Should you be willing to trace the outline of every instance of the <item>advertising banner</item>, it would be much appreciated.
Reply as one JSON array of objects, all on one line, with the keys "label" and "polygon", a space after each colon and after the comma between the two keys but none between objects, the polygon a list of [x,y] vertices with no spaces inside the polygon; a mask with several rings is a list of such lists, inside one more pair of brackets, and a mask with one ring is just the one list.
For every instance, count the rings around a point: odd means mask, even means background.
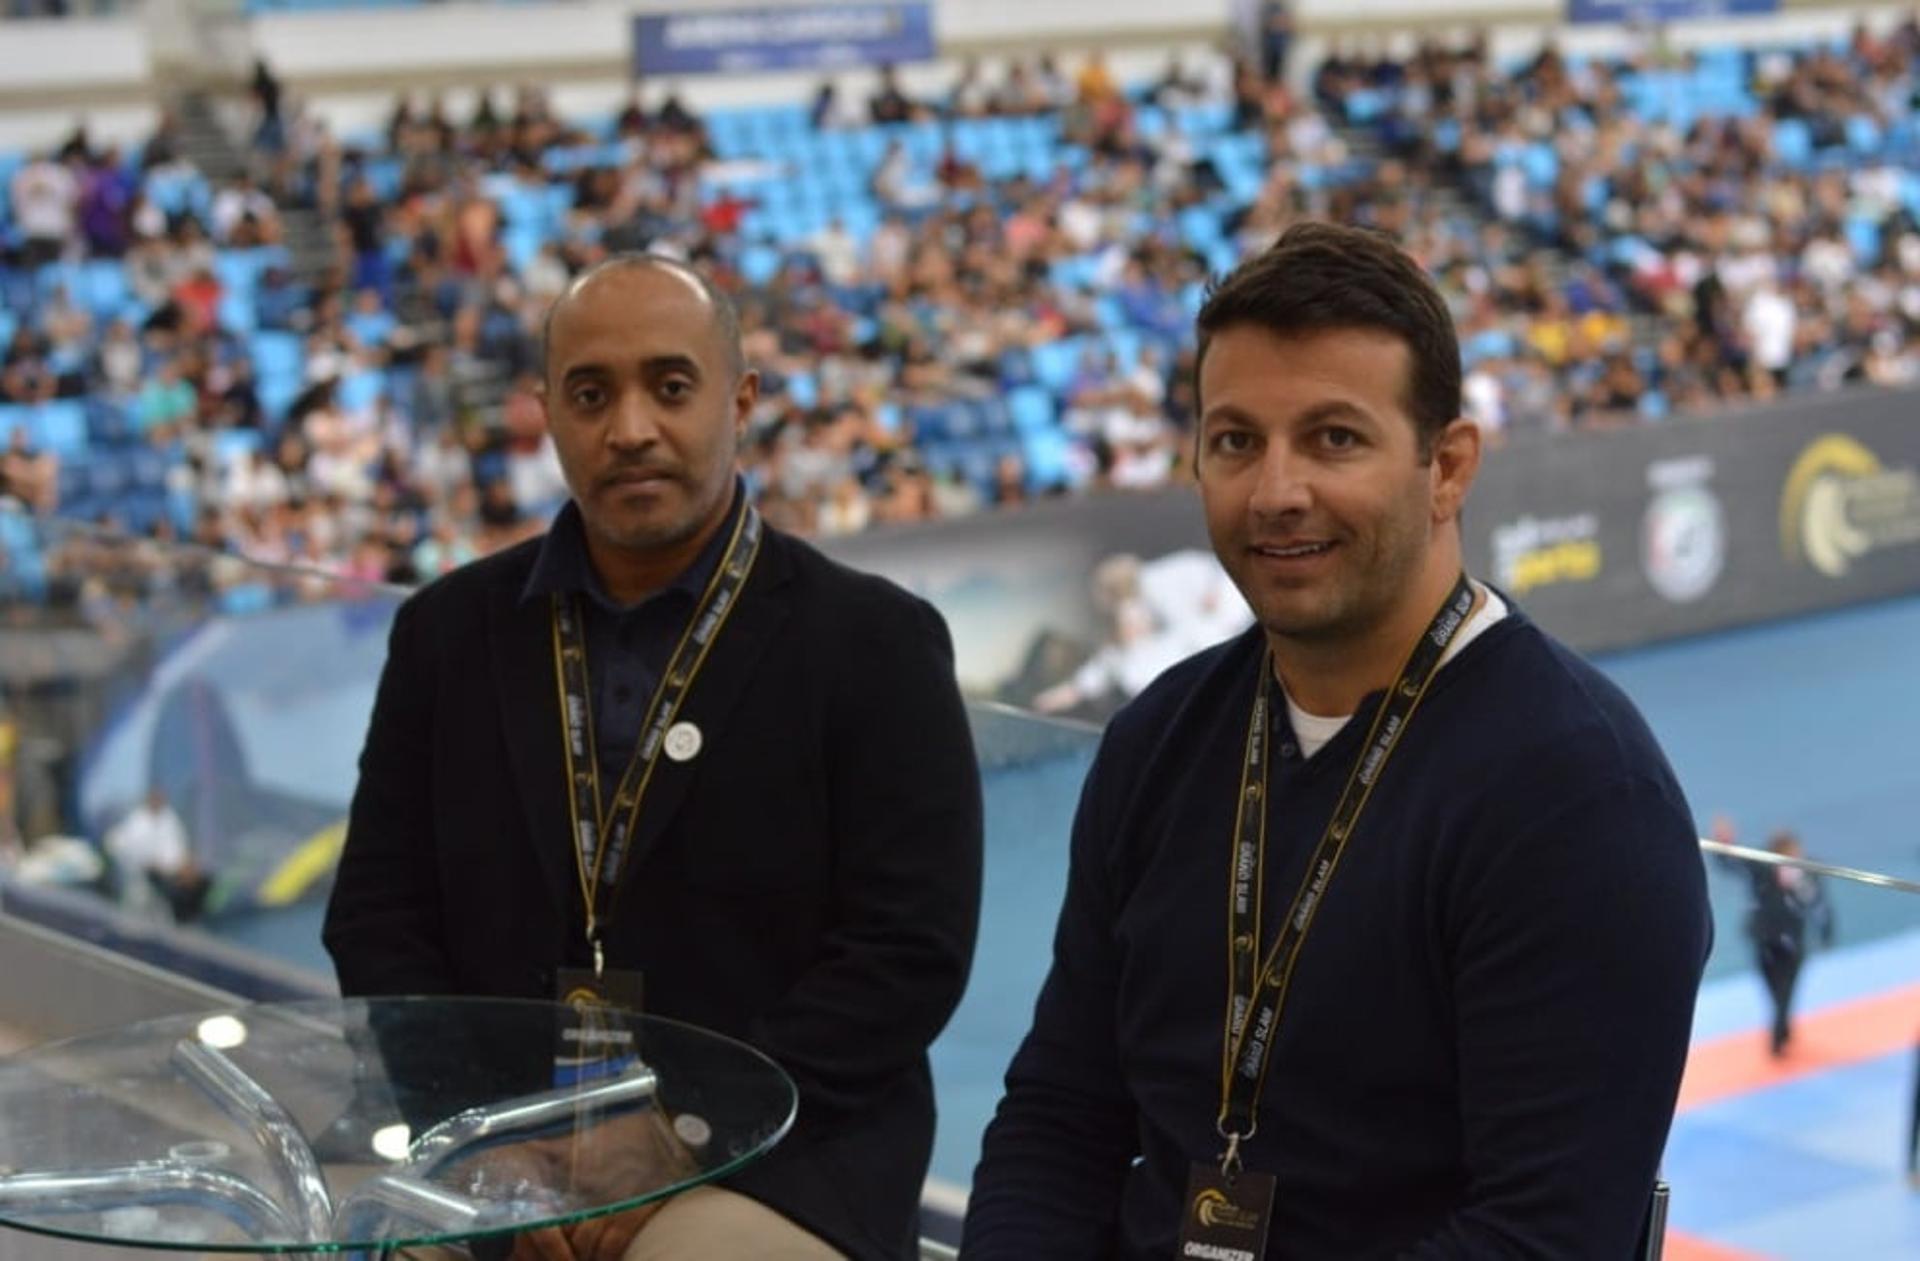
[{"label": "advertising banner", "polygon": [[1773,14],[1780,10],[1779,0],[1568,0],[1568,22],[1579,24],[1665,23],[1676,21]]},{"label": "advertising banner", "polygon": [[634,67],[638,75],[735,74],[790,70],[820,70],[932,60],[936,54],[931,3],[863,3],[699,10],[635,15],[633,22]]},{"label": "advertising banner", "polygon": [[1920,590],[1920,396],[1913,392],[1858,392],[1632,430],[1562,435],[1513,444],[1488,458],[1469,505],[1466,529],[1468,566],[1514,595],[1538,621],[1583,651],[1622,648]]},{"label": "advertising banner", "polygon": [[[1920,591],[1920,391],[1862,391],[1631,429],[1518,438],[1487,455],[1464,518],[1468,570],[1500,587],[1543,626],[1584,652],[1619,649]],[[1248,625],[1246,608],[1211,557],[1196,489],[1183,487],[1147,494],[1114,494],[837,541],[829,549],[849,563],[887,575],[935,603],[954,631],[961,684],[973,695],[1098,719],[1177,659]]]}]

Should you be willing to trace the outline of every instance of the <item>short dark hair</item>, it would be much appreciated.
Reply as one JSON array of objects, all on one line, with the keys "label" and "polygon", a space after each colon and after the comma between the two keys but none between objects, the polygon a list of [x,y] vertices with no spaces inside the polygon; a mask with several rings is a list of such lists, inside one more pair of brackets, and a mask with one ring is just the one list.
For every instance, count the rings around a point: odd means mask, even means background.
[{"label": "short dark hair", "polygon": [[722,339],[736,381],[747,369],[738,309],[731,299],[706,273],[686,262],[666,255],[641,251],[630,251],[611,255],[573,279],[559,297],[550,304],[542,320],[538,359],[540,379],[544,382],[548,375],[553,326],[557,312],[587,283],[605,273],[633,268],[661,269],[673,272],[693,281],[701,290],[713,308],[714,324]]},{"label": "short dark hair", "polygon": [[1196,388],[1211,338],[1234,326],[1253,325],[1283,336],[1349,327],[1391,333],[1407,346],[1410,363],[1403,404],[1414,422],[1422,458],[1427,457],[1437,436],[1462,413],[1462,367],[1457,337],[1447,305],[1423,269],[1386,234],[1369,229],[1316,221],[1292,225],[1268,251],[1245,261],[1211,287],[1197,318]]}]

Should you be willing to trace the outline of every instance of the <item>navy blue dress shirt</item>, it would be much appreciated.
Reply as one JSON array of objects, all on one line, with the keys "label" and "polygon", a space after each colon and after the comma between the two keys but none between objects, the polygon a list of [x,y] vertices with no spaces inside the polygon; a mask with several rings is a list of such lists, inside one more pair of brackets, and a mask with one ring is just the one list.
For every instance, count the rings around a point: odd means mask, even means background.
[{"label": "navy blue dress shirt", "polygon": [[526,601],[579,597],[587,654],[589,686],[603,805],[610,803],[640,737],[648,707],[671,654],[688,625],[694,609],[724,555],[745,500],[737,481],[729,516],[694,561],[664,588],[632,605],[620,605],[607,592],[591,563],[579,508],[570,500],[557,516],[539,551],[521,598]]}]

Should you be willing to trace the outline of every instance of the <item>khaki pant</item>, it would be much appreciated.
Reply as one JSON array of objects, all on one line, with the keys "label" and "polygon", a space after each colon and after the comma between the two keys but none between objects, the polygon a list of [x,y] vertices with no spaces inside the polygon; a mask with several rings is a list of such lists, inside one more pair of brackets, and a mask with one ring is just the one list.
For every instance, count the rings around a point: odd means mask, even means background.
[{"label": "khaki pant", "polygon": [[[843,1261],[844,1255],[777,1212],[748,1197],[720,1187],[696,1187],[668,1200],[632,1241],[623,1261]],[[389,1254],[392,1261],[462,1261],[471,1254],[459,1247],[433,1246],[399,1250]]]},{"label": "khaki pant", "polygon": [[840,1261],[842,1254],[785,1217],[752,1198],[718,1187],[697,1187],[670,1199],[632,1242],[624,1261]]}]

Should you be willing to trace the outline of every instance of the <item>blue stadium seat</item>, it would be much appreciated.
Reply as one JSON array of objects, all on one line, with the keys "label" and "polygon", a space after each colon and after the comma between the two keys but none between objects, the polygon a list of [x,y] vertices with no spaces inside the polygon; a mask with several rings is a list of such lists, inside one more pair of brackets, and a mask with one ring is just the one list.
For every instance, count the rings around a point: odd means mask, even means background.
[{"label": "blue stadium seat", "polygon": [[1855,115],[1848,118],[1846,124],[1846,133],[1848,148],[1855,156],[1866,157],[1877,155],[1881,147],[1882,139],[1880,127],[1875,120],[1864,115]]},{"label": "blue stadium seat", "polygon": [[264,445],[263,435],[256,429],[224,429],[216,432],[213,441],[216,462],[223,467],[230,465],[263,449]]},{"label": "blue stadium seat", "polygon": [[1029,487],[1035,490],[1050,489],[1071,484],[1073,480],[1070,460],[1071,448],[1067,436],[1057,429],[1023,433],[1021,443]]},{"label": "blue stadium seat", "polygon": [[170,460],[167,454],[150,446],[143,446],[128,451],[124,457],[130,483],[135,490],[146,491],[156,491],[164,489]]},{"label": "blue stadium seat", "polygon": [[1536,143],[1526,147],[1522,152],[1520,160],[1522,169],[1529,184],[1536,188],[1547,188],[1553,185],[1559,173],[1559,158],[1552,146],[1545,143]]},{"label": "blue stadium seat", "polygon": [[502,243],[511,264],[517,271],[524,271],[538,255],[548,238],[544,224],[510,220],[502,232]]},{"label": "blue stadium seat", "polygon": [[913,428],[913,435],[916,445],[939,444],[947,438],[947,412],[943,407],[927,404],[918,404],[911,407],[907,414]]},{"label": "blue stadium seat", "polygon": [[1056,393],[1063,391],[1072,381],[1079,368],[1083,346],[1078,339],[1068,338],[1031,347],[1030,352],[1036,377],[1041,384]]},{"label": "blue stadium seat", "polygon": [[114,501],[131,485],[131,470],[125,457],[119,452],[98,452],[87,464],[89,476],[89,493],[95,498],[106,501]]},{"label": "blue stadium seat", "polygon": [[1470,337],[1462,347],[1462,359],[1470,366],[1488,358],[1509,358],[1517,353],[1518,344],[1513,334],[1505,329],[1486,329]]},{"label": "blue stadium seat", "polygon": [[257,380],[256,392],[264,413],[271,421],[278,423],[286,418],[292,405],[305,390],[304,380],[297,375],[260,376]]},{"label": "blue stadium seat", "polygon": [[1203,139],[1227,130],[1232,120],[1233,106],[1222,103],[1209,103],[1179,107],[1174,115],[1182,132],[1191,138]]},{"label": "blue stadium seat", "polygon": [[222,291],[216,313],[217,324],[223,329],[238,334],[250,333],[258,327],[257,312],[251,293],[228,288]]},{"label": "blue stadium seat", "polygon": [[1191,206],[1179,212],[1178,219],[1182,242],[1197,252],[1206,253],[1223,240],[1220,218],[1216,212],[1206,206]]},{"label": "blue stadium seat", "polygon": [[1098,258],[1093,255],[1078,255],[1055,260],[1050,266],[1049,272],[1052,283],[1060,288],[1079,289],[1087,288],[1092,285],[1098,266]]},{"label": "blue stadium seat", "polygon": [[372,409],[385,394],[387,385],[386,374],[378,370],[356,373],[342,378],[338,386],[336,396],[341,407],[348,411],[356,412]]},{"label": "blue stadium seat", "polygon": [[58,493],[59,503],[63,511],[71,511],[87,495],[90,482],[89,472],[83,463],[73,462],[62,462],[58,468]]},{"label": "blue stadium seat", "polygon": [[83,268],[79,291],[73,295],[100,321],[117,317],[133,299],[123,265],[115,260],[100,259],[88,262]]},{"label": "blue stadium seat", "polygon": [[1344,110],[1347,122],[1361,124],[1373,122],[1386,112],[1389,103],[1384,93],[1374,89],[1363,88],[1349,92],[1344,99]]},{"label": "blue stadium seat", "polygon": [[1010,392],[1007,397],[1007,404],[1015,427],[1023,435],[1054,430],[1056,426],[1056,412],[1054,398],[1046,389],[1036,386],[1022,386]]},{"label": "blue stadium seat", "polygon": [[994,396],[974,400],[971,405],[979,432],[986,436],[1004,441],[1016,432],[1009,405],[1003,397]]},{"label": "blue stadium seat", "polygon": [[1812,163],[1813,149],[1811,132],[1806,122],[1797,118],[1776,120],[1773,129],[1773,148],[1776,157],[1787,166],[1796,169],[1804,169]]},{"label": "blue stadium seat", "polygon": [[[752,285],[759,287],[769,284],[779,272],[781,261],[778,250],[762,246],[750,246],[741,252],[739,265],[742,276]],[[789,231],[797,225],[788,224]]]},{"label": "blue stadium seat", "polygon": [[31,519],[19,511],[0,511],[0,549],[10,553],[18,553],[35,547],[37,543],[35,530]]},{"label": "blue stadium seat", "polygon": [[948,436],[952,439],[970,441],[979,438],[983,433],[982,417],[976,409],[964,401],[956,400],[943,406],[945,430]]},{"label": "blue stadium seat", "polygon": [[819,390],[817,378],[809,373],[796,373],[786,377],[784,384],[787,397],[795,404],[804,408],[813,408],[819,404]]},{"label": "blue stadium seat", "polygon": [[275,331],[260,331],[252,335],[251,343],[253,360],[256,376],[263,379],[291,374],[297,378],[304,371],[304,348],[300,337],[294,333]]},{"label": "blue stadium seat", "polygon": [[211,194],[204,177],[198,173],[171,168],[148,173],[144,183],[144,191],[149,200],[171,217],[190,213],[205,218],[211,206]]},{"label": "blue stadium seat", "polygon": [[362,344],[371,347],[383,345],[398,325],[397,319],[389,310],[373,311],[356,311],[346,317],[345,323]]},{"label": "blue stadium seat", "polygon": [[996,467],[999,456],[997,448],[990,443],[974,440],[957,443],[951,450],[951,458],[959,473],[984,493],[990,492],[995,482]]},{"label": "blue stadium seat", "polygon": [[64,459],[76,459],[84,456],[89,448],[85,403],[76,399],[60,399],[43,403],[33,410],[31,433],[35,445]]},{"label": "blue stadium seat", "polygon": [[1870,218],[1862,216],[1851,216],[1845,222],[1844,229],[1847,242],[1863,270],[1873,265],[1879,258],[1882,247],[1882,232],[1879,223]]},{"label": "blue stadium seat", "polygon": [[250,251],[221,251],[215,255],[214,273],[225,292],[250,297],[256,288],[260,267]]},{"label": "blue stadium seat", "polygon": [[93,446],[122,446],[134,441],[137,433],[137,426],[127,407],[117,402],[95,396],[85,400],[86,420],[89,442]]}]

